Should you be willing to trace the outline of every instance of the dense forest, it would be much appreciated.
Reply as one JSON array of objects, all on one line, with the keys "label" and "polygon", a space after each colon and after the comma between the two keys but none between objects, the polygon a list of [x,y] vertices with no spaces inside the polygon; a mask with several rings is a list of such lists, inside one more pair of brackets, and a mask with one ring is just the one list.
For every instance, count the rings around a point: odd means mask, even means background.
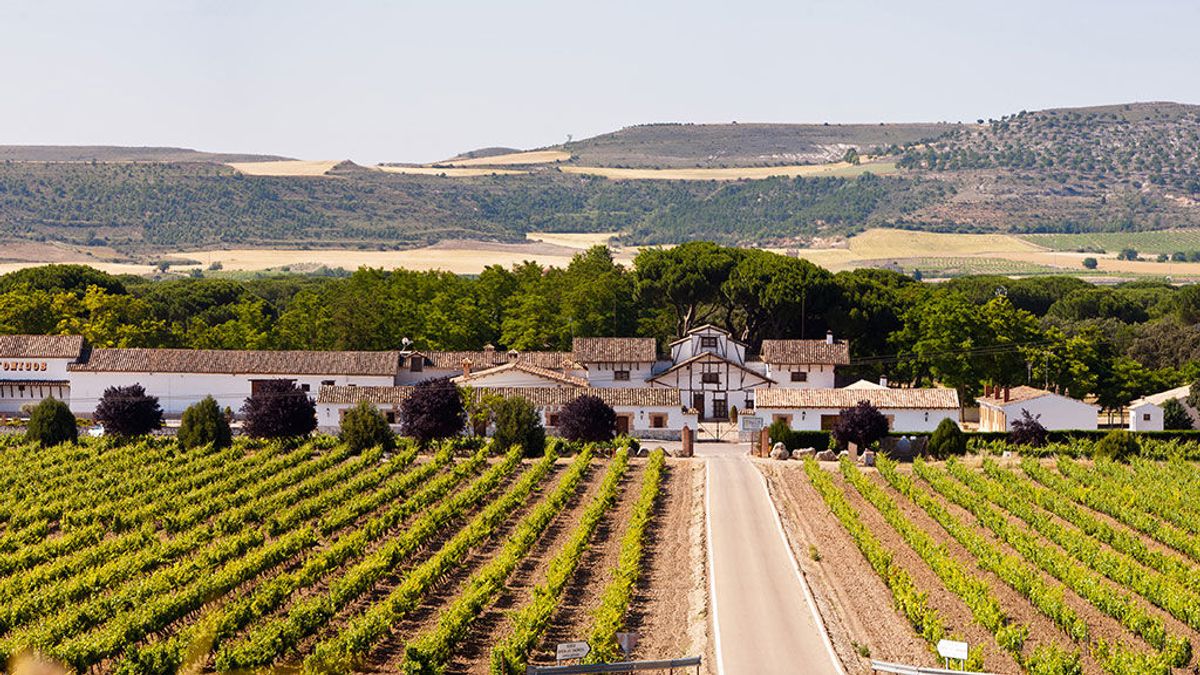
[{"label": "dense forest", "polygon": [[1096,395],[1103,406],[1115,408],[1136,397],[1194,380],[1200,371],[1200,286],[1175,287],[1146,281],[1099,287],[1070,277],[965,277],[938,284],[924,284],[898,273],[872,268],[833,274],[802,259],[697,241],[670,249],[645,249],[629,268],[615,263],[603,246],[579,254],[566,268],[545,268],[529,263],[511,268],[495,266],[472,278],[444,273],[361,269],[345,277],[282,276],[245,281],[205,278],[151,280],[135,277],[115,277],[80,266],[44,266],[0,276],[0,333],[81,333],[95,346],[161,346],[205,348],[374,350],[397,349],[407,337],[419,350],[473,350],[490,343],[501,349],[534,350],[569,349],[573,336],[653,336],[663,345],[686,329],[709,322],[726,328],[755,350],[764,338],[821,338],[827,329],[850,342],[853,364],[842,374],[847,378],[888,376],[893,382],[953,385],[967,397],[979,394],[984,383],[1055,386],[1075,396]]}]

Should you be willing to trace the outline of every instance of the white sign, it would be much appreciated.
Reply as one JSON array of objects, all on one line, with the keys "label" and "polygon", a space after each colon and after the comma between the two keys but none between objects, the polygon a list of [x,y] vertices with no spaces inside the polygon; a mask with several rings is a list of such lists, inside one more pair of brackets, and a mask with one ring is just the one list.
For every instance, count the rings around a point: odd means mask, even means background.
[{"label": "white sign", "polygon": [[969,652],[968,643],[943,639],[937,644],[937,651],[940,656],[948,659],[967,660],[969,656]]},{"label": "white sign", "polygon": [[560,661],[571,659],[580,659],[586,656],[590,653],[590,646],[587,642],[581,641],[576,642],[558,643],[556,651],[556,659]]},{"label": "white sign", "polygon": [[763,418],[756,416],[744,416],[739,418],[742,424],[742,430],[749,432],[757,432],[763,428]]},{"label": "white sign", "polygon": [[627,659],[636,646],[640,635],[635,632],[617,632],[616,636],[617,642]]}]

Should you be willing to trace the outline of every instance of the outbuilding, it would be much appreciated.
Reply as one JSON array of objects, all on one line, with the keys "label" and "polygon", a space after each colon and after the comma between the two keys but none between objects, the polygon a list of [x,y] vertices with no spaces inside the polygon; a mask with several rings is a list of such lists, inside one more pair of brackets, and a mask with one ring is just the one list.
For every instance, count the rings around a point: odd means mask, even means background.
[{"label": "outbuilding", "polygon": [[903,432],[932,432],[943,419],[951,419],[957,423],[959,415],[959,398],[956,390],[945,388],[888,388],[876,386],[868,388],[828,388],[810,389],[776,388],[762,389],[757,392],[757,411],[767,425],[782,420],[795,430],[832,430],[843,410],[853,407],[863,400],[869,402],[888,418],[890,431]]},{"label": "outbuilding", "polygon": [[1013,421],[1023,418],[1023,411],[1028,411],[1031,416],[1036,417],[1042,426],[1048,430],[1094,430],[1098,428],[1098,406],[1046,390],[1027,386],[1009,387],[989,386],[978,400],[980,408],[980,432],[1007,432],[1011,430]]},{"label": "outbuilding", "polygon": [[1178,400],[1191,418],[1195,427],[1197,422],[1197,412],[1185,403],[1190,393],[1190,386],[1185,385],[1180,387],[1150,395],[1132,401],[1128,407],[1129,419],[1127,428],[1131,431],[1162,431],[1165,427],[1164,411],[1163,407],[1168,400]]}]

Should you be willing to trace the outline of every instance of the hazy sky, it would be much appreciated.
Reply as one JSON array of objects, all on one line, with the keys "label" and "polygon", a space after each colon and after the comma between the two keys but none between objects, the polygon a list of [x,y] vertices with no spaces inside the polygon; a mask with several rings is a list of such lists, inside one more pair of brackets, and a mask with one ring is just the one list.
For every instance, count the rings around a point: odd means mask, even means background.
[{"label": "hazy sky", "polygon": [[1002,2],[912,0],[620,1],[425,0],[421,2],[200,0],[188,1],[0,0],[0,58],[3,62],[0,143],[162,145],[361,161],[432,161],[481,146],[537,147],[650,121],[949,121],[994,117],[1024,109],[1149,100],[1200,103],[1200,4],[1190,0],[1009,0]]}]

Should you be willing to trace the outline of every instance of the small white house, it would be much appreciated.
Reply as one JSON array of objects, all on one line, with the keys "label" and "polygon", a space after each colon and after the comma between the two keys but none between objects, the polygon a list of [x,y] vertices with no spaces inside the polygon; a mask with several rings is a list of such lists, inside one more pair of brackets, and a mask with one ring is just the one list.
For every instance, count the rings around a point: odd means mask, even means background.
[{"label": "small white house", "polygon": [[760,360],[767,365],[765,374],[780,387],[791,388],[835,388],[835,367],[850,364],[849,345],[843,341],[835,341],[832,333],[828,333],[824,340],[803,340],[797,339],[763,340]]},{"label": "small white house", "polygon": [[0,414],[5,415],[17,414],[25,404],[37,404],[49,396],[69,403],[71,392],[68,366],[80,359],[84,350],[84,339],[80,336],[4,335],[0,337]]},{"label": "small white house", "polygon": [[571,356],[585,371],[588,385],[594,387],[644,387],[652,374],[657,360],[657,345],[655,339],[630,337],[618,338],[601,337],[597,338],[577,338],[573,340]]},{"label": "small white house", "polygon": [[989,387],[984,396],[979,398],[980,416],[979,430],[985,432],[1006,432],[1011,430],[1013,421],[1022,418],[1022,411],[1027,411],[1034,417],[1039,417],[1040,424],[1048,430],[1094,430],[1098,428],[1098,406],[1045,390],[1027,386],[1011,387]]},{"label": "small white house", "polygon": [[767,425],[782,420],[795,430],[832,430],[842,411],[853,407],[862,401],[867,401],[877,408],[889,421],[889,430],[899,432],[929,432],[934,430],[943,419],[959,420],[959,399],[956,390],[943,388],[921,389],[896,389],[880,387],[871,388],[811,389],[772,388],[757,391],[757,410]]},{"label": "small white house", "polygon": [[1190,386],[1185,385],[1177,388],[1154,394],[1132,401],[1128,407],[1129,416],[1128,429],[1132,431],[1161,431],[1165,429],[1163,407],[1166,402],[1173,399],[1179,401],[1192,419],[1193,426],[1197,426],[1197,412],[1185,403],[1190,391]]}]

